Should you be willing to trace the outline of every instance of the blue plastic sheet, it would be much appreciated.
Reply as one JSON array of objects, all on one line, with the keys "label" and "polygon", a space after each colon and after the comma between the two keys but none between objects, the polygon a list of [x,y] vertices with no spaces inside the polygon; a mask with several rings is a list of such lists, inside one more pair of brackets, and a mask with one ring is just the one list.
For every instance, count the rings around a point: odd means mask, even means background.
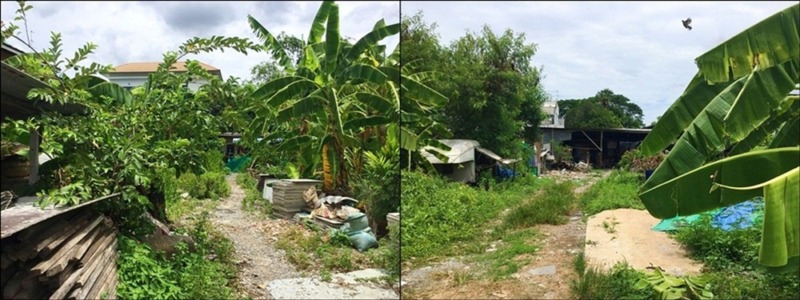
[{"label": "blue plastic sheet", "polygon": [[701,215],[710,215],[712,218],[712,226],[727,231],[738,229],[748,228],[759,223],[763,216],[763,211],[764,203],[763,198],[759,197],[727,207],[721,208],[710,211],[688,216],[680,216],[663,220],[651,228],[651,230],[658,231],[673,231],[679,228],[693,223],[699,220]]}]

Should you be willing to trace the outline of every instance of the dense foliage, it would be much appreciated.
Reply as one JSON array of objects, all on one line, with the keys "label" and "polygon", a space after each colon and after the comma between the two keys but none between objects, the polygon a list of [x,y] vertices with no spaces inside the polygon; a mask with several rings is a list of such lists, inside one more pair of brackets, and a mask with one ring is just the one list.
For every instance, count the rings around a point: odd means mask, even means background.
[{"label": "dense foliage", "polygon": [[569,128],[640,128],[644,126],[643,121],[643,111],[639,106],[623,95],[617,94],[608,89],[603,89],[594,96],[583,99],[575,99],[559,100],[559,115],[564,117],[566,122],[565,126]]},{"label": "dense foliage", "polygon": [[492,150],[503,156],[516,157],[520,155],[517,145],[524,140],[533,141],[539,138],[538,125],[544,117],[541,106],[546,97],[540,84],[541,69],[531,66],[531,59],[537,50],[537,45],[527,43],[524,35],[507,30],[497,35],[486,25],[480,33],[467,33],[447,47],[440,45],[435,31],[435,25],[426,25],[419,14],[403,19],[403,28],[401,36],[403,51],[403,63],[419,66],[418,71],[436,77],[428,85],[449,99],[436,112],[442,117],[432,117],[434,121],[444,122],[454,138],[475,139],[483,145],[491,145]]},{"label": "dense foliage", "polygon": [[703,214],[698,221],[678,229],[674,236],[676,240],[683,244],[693,257],[703,262],[705,267],[705,272],[711,279],[714,294],[721,299],[736,299],[753,298],[776,299],[797,299],[800,295],[800,273],[773,274],[760,272],[757,262],[762,230],[759,224],[745,228],[735,228],[727,231],[712,225],[713,221],[711,216]]},{"label": "dense foliage", "polygon": [[119,297],[127,299],[221,299],[234,297],[232,286],[237,271],[233,261],[233,246],[231,242],[212,230],[205,214],[189,232],[195,244],[196,251],[189,251],[186,244],[179,244],[179,250],[172,259],[165,257],[163,253],[154,250],[148,245],[123,235],[119,237],[120,257],[118,261],[119,269],[119,283],[117,292]]}]

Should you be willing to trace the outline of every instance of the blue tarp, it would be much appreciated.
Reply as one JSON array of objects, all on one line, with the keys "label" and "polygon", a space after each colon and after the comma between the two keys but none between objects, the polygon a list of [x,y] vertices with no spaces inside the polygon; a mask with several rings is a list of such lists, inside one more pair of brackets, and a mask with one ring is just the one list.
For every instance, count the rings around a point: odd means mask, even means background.
[{"label": "blue tarp", "polygon": [[688,216],[680,216],[663,220],[650,229],[657,231],[673,231],[683,226],[696,222],[702,215],[708,215],[712,216],[712,226],[727,231],[734,229],[747,228],[759,223],[763,217],[763,212],[764,202],[762,197],[757,198],[723,208],[720,208],[710,211]]}]

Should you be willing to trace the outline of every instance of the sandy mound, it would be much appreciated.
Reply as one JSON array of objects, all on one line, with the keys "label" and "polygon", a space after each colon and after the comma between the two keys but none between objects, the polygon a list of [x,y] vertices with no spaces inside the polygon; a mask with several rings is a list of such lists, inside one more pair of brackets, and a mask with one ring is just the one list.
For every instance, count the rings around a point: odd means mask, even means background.
[{"label": "sandy mound", "polygon": [[645,210],[625,209],[604,211],[588,218],[587,224],[585,256],[590,265],[607,269],[619,261],[626,261],[633,268],[642,270],[651,265],[661,267],[669,273],[677,275],[692,274],[699,274],[702,267],[701,263],[688,258],[686,252],[678,242],[674,240],[666,233],[650,230],[660,220],[653,217]]}]

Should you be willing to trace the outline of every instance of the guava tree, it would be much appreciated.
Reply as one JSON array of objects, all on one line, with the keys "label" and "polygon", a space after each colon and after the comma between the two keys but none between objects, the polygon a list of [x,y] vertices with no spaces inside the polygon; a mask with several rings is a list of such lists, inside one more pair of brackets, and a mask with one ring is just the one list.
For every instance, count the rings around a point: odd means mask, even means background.
[{"label": "guava tree", "polygon": [[641,188],[639,196],[650,213],[658,219],[689,215],[742,202],[757,196],[764,196],[765,210],[762,241],[760,247],[759,264],[771,270],[797,270],[800,251],[800,102],[796,93],[800,79],[800,5],[796,4],[765,19],[698,57],[696,61],[699,70],[682,94],[663,115],[641,145],[641,151],[646,154],[653,154],[664,149],[674,142],[672,150]]}]

